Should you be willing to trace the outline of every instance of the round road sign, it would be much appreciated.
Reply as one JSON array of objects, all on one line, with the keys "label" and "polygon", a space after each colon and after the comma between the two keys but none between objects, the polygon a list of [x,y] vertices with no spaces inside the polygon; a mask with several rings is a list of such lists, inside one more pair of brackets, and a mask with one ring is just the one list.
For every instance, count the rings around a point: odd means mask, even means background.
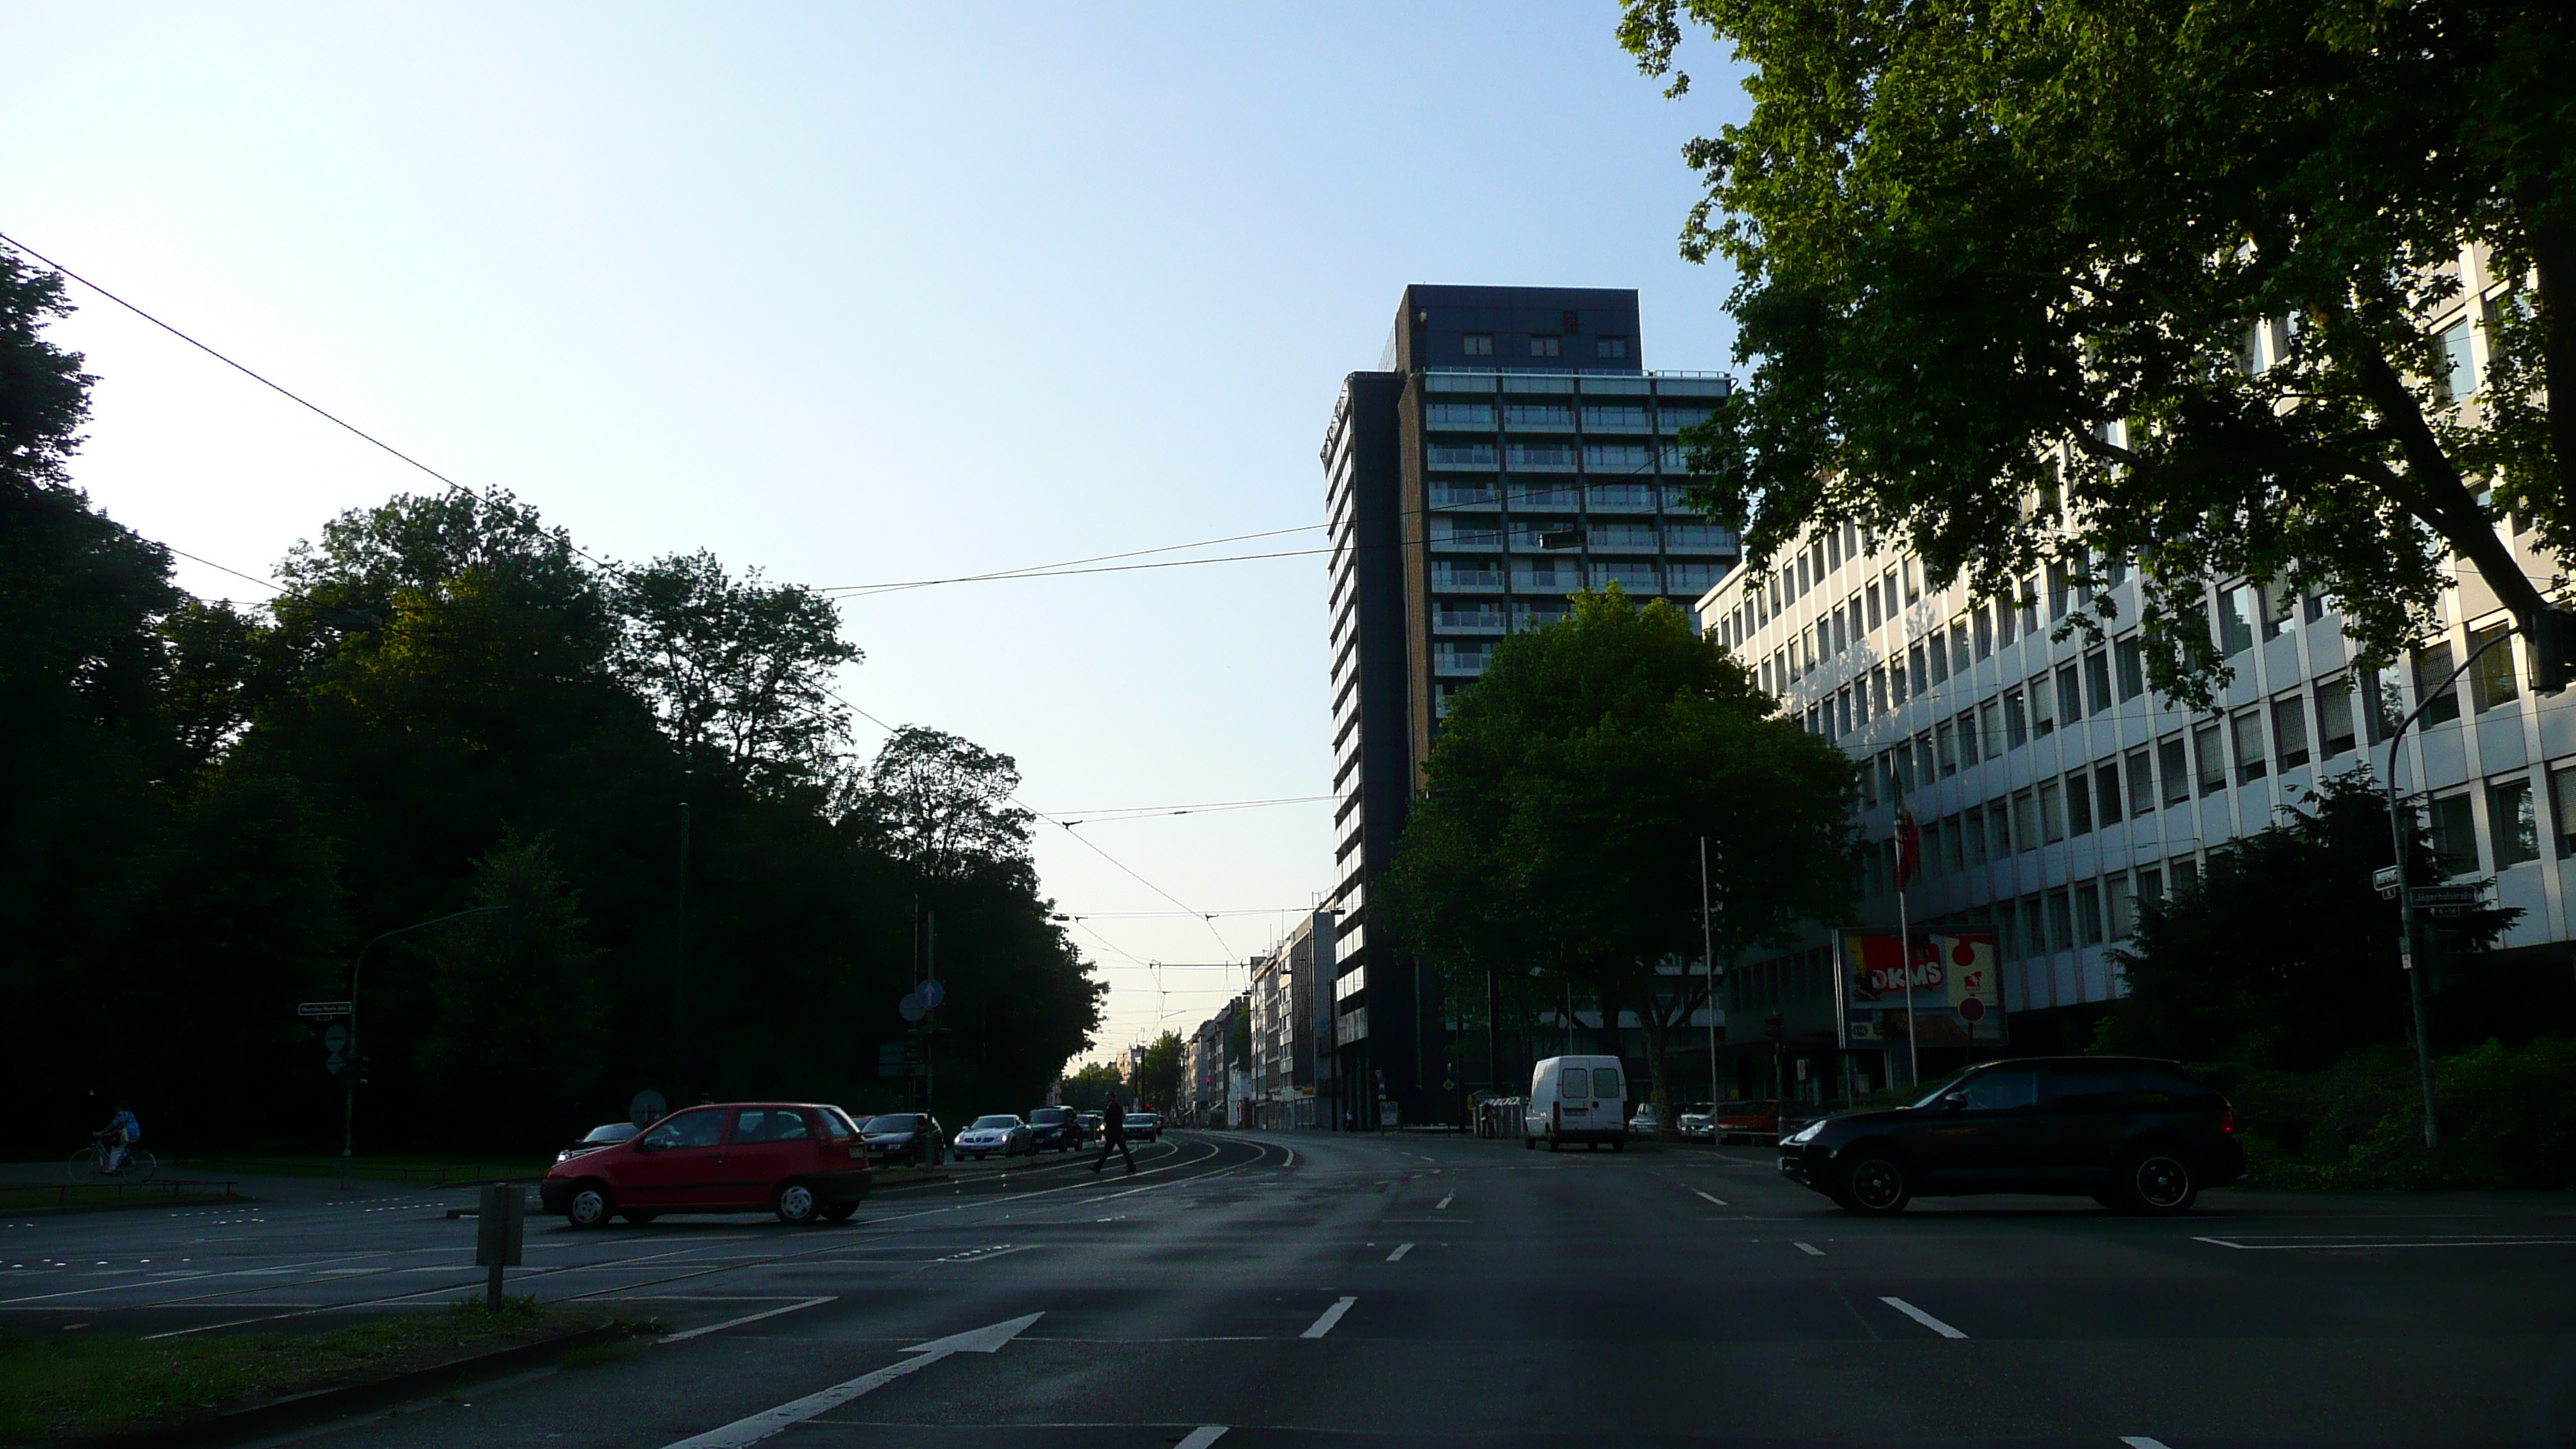
[{"label": "round road sign", "polygon": [[925,981],[915,990],[927,1009],[935,1009],[944,1003],[945,995],[944,985],[934,978]]},{"label": "round road sign", "polygon": [[1980,997],[1971,996],[1962,1000],[1958,1009],[1960,1016],[1972,1024],[1981,1021],[1987,1013],[1986,1005]]},{"label": "round road sign", "polygon": [[646,1089],[636,1094],[630,1103],[630,1121],[640,1131],[667,1113],[667,1105],[662,1094],[655,1090]]},{"label": "round road sign", "polygon": [[926,1014],[928,1009],[918,994],[908,994],[900,1000],[898,1006],[899,1012],[907,1022],[920,1022]]},{"label": "round road sign", "polygon": [[327,1027],[323,1035],[323,1040],[327,1050],[335,1054],[339,1053],[346,1044],[348,1034],[345,1026],[336,1023]]}]

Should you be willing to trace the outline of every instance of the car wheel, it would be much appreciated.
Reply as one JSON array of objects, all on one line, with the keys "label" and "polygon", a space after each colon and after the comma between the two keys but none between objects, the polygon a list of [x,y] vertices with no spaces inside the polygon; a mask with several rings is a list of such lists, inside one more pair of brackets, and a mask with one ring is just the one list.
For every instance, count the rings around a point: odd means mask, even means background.
[{"label": "car wheel", "polygon": [[1626,1145],[1626,1138],[1614,1139],[1612,1144],[1614,1152],[1623,1152]]},{"label": "car wheel", "polygon": [[1835,1195],[1837,1202],[1848,1210],[1865,1215],[1889,1215],[1902,1211],[1910,1199],[1910,1185],[1901,1163],[1882,1151],[1860,1155],[1843,1172],[1840,1192]]},{"label": "car wheel", "polygon": [[652,1223],[660,1214],[652,1212],[627,1211],[621,1214],[628,1224],[640,1227]]},{"label": "car wheel", "polygon": [[856,1213],[859,1204],[854,1202],[833,1205],[822,1210],[820,1216],[827,1222],[838,1223],[846,1221]]},{"label": "car wheel", "polygon": [[811,1185],[792,1181],[781,1186],[777,1191],[774,1201],[775,1212],[780,1221],[792,1225],[805,1225],[816,1221],[820,1208],[820,1203]]},{"label": "car wheel", "polygon": [[568,1202],[565,1215],[569,1224],[577,1230],[605,1226],[613,1211],[607,1190],[603,1185],[596,1183],[583,1183],[577,1187]]},{"label": "car wheel", "polygon": [[2115,1189],[2121,1207],[2132,1212],[2153,1215],[2176,1215],[2190,1210],[2200,1187],[2188,1163],[2169,1151],[2151,1150],[2131,1156],[2122,1167]]},{"label": "car wheel", "polygon": [[1525,1135],[1524,1142],[1525,1150],[1535,1150],[1537,1140],[1533,1137]]}]

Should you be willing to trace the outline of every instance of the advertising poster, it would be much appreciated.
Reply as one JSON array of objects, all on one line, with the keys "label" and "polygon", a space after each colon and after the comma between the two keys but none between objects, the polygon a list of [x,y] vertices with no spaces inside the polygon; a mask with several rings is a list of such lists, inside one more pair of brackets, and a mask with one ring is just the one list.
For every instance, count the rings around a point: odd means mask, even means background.
[{"label": "advertising poster", "polygon": [[2001,1008],[1993,935],[1986,932],[1917,933],[1910,953],[1902,951],[1895,933],[1849,933],[1843,942],[1847,976],[1846,1040],[1854,1044],[1903,1041],[1910,1030],[1921,1042],[1959,1044],[1976,1035],[1999,1036]]}]

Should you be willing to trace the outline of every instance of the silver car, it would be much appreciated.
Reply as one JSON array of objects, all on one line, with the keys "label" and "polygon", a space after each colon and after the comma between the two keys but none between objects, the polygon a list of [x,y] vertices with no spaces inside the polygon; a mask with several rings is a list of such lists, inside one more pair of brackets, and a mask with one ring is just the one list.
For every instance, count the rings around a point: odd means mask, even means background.
[{"label": "silver car", "polygon": [[992,1114],[979,1117],[952,1141],[951,1150],[958,1157],[980,1160],[995,1155],[1007,1157],[1033,1151],[1033,1134],[1027,1124],[1015,1114]]}]

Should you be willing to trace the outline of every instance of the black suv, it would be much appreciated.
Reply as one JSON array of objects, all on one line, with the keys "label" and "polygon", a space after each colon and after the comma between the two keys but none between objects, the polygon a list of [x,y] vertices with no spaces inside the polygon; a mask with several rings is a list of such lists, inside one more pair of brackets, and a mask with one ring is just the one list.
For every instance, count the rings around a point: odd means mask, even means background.
[{"label": "black suv", "polygon": [[1031,1152],[1042,1150],[1073,1151],[1084,1146],[1088,1135],[1076,1112],[1067,1107],[1040,1107],[1028,1113],[1027,1121],[1033,1135]]},{"label": "black suv", "polygon": [[2087,1195],[2113,1209],[2154,1214],[2184,1213],[2202,1189],[2241,1178],[2246,1162],[2228,1101],[2175,1063],[2148,1059],[2089,1056],[1998,1061],[1973,1067],[1906,1107],[1842,1115],[1810,1125],[1780,1142],[1780,1172],[1858,1214],[1899,1213],[1913,1197],[2000,1192]]}]

